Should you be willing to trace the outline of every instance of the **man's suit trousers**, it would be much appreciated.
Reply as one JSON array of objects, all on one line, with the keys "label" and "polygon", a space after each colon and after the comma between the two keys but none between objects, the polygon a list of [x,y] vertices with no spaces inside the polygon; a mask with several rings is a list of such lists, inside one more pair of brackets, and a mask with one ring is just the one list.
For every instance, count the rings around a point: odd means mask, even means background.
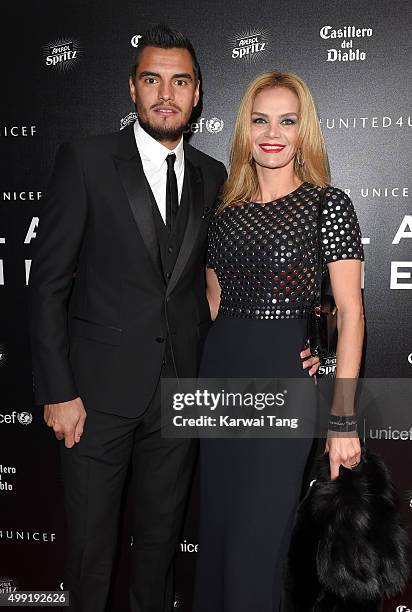
[{"label": "man's suit trousers", "polygon": [[[70,590],[71,612],[102,612],[106,610],[118,534],[121,500],[126,476],[131,463],[130,493],[132,500],[132,515],[131,534],[133,538],[130,555],[130,579],[129,594],[130,612],[171,612],[173,603],[173,564],[198,448],[198,441],[194,439],[162,439],[160,424],[160,381],[148,407],[139,417],[131,418],[86,409],[87,416],[81,441],[69,449],[60,443],[67,528],[67,545],[63,588]],[[175,377],[168,359],[163,366],[162,378]]]}]

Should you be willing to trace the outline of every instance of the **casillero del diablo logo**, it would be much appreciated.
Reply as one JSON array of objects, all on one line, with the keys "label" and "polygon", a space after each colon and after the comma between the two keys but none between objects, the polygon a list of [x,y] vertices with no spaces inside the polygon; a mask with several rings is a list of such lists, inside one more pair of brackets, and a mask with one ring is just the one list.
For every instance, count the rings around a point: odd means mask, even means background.
[{"label": "casillero del diablo logo", "polygon": [[319,34],[321,38],[328,41],[328,44],[333,45],[333,47],[328,48],[326,62],[343,62],[364,61],[367,56],[366,51],[354,47],[354,40],[357,44],[357,39],[369,38],[373,36],[373,29],[370,27],[356,27],[351,25],[338,28],[333,27],[329,25],[325,25],[320,28]]}]

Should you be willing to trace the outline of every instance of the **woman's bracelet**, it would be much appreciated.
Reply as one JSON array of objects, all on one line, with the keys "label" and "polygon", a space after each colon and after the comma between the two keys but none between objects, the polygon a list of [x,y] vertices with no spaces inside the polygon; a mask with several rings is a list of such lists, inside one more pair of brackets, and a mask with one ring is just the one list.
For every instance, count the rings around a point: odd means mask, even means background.
[{"label": "woman's bracelet", "polygon": [[332,431],[345,432],[356,431],[357,425],[357,418],[353,415],[350,416],[330,415],[328,425],[328,429]]}]

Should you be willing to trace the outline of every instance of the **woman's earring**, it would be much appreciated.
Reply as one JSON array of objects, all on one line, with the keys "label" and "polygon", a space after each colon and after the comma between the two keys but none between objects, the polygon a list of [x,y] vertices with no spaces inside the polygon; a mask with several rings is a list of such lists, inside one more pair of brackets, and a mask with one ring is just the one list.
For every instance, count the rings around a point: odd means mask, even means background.
[{"label": "woman's earring", "polygon": [[301,166],[305,165],[303,164],[305,163],[300,151],[297,151],[296,156],[296,163]]}]

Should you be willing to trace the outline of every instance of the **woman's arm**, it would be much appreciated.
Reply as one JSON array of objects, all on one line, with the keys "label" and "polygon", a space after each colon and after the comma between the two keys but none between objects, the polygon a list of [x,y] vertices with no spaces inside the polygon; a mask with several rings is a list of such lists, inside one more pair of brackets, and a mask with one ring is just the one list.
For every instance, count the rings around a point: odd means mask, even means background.
[{"label": "woman's arm", "polygon": [[[336,379],[335,394],[331,414],[353,414],[356,383],[361,363],[364,333],[364,317],[361,290],[361,260],[340,260],[328,264],[330,279],[337,310],[338,339],[336,357]],[[329,431],[327,439],[325,452],[329,453],[332,480],[339,475],[339,465],[342,464],[348,467],[360,461],[361,453],[359,438],[356,433],[351,433],[349,437],[339,437]]]},{"label": "woman's arm", "polygon": [[361,260],[342,260],[328,264],[330,279],[337,310],[337,317],[338,339],[336,357],[336,377],[351,379],[357,378],[359,371],[362,355],[364,332],[364,317],[361,290]]},{"label": "woman's arm", "polygon": [[221,290],[216,273],[212,268],[206,268],[206,294],[209,305],[210,312],[212,320],[215,320],[219,309],[220,301]]}]

